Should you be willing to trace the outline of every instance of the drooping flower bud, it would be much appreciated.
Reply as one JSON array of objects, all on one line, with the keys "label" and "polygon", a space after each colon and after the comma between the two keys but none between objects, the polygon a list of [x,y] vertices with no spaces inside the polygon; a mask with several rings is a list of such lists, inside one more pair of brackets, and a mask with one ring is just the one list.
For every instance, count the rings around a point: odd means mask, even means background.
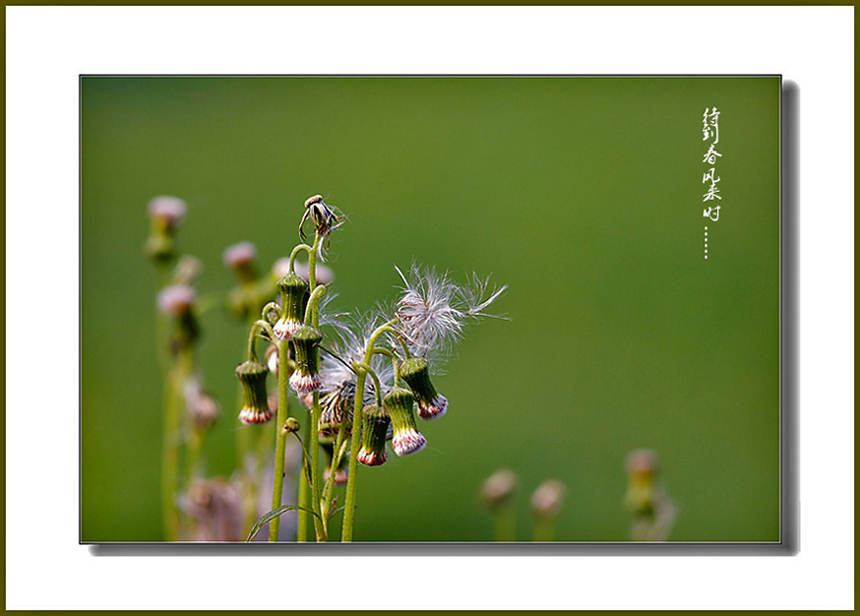
[{"label": "drooping flower bud", "polygon": [[376,466],[384,464],[387,459],[385,445],[391,420],[385,407],[380,407],[376,405],[368,405],[363,409],[362,430],[362,445],[357,454],[357,461],[368,466]]},{"label": "drooping flower bud", "polygon": [[430,378],[428,362],[424,358],[413,357],[403,361],[400,366],[400,376],[404,379],[414,395],[418,410],[418,416],[425,420],[429,420],[441,417],[446,413],[448,405],[447,399],[436,391]]},{"label": "drooping flower bud", "polygon": [[254,358],[239,365],[235,372],[242,385],[243,404],[239,416],[240,422],[249,425],[266,423],[273,418],[274,412],[269,408],[266,386],[266,379],[269,371],[267,367]]},{"label": "drooping flower bud", "polygon": [[383,400],[383,405],[389,414],[393,428],[392,446],[397,456],[405,456],[418,452],[426,446],[426,438],[417,431],[413,412],[414,396],[410,391],[396,386]]},{"label": "drooping flower bud", "polygon": [[280,317],[273,327],[275,335],[281,340],[290,340],[292,336],[303,324],[305,311],[309,297],[309,288],[307,282],[294,273],[289,273],[278,281],[277,285],[280,291],[282,309]]},{"label": "drooping flower bud", "polygon": [[303,326],[291,334],[296,356],[296,368],[289,380],[290,385],[297,393],[302,394],[319,390],[321,385],[321,380],[319,374],[319,344],[322,340],[322,335],[317,329],[311,326]]}]

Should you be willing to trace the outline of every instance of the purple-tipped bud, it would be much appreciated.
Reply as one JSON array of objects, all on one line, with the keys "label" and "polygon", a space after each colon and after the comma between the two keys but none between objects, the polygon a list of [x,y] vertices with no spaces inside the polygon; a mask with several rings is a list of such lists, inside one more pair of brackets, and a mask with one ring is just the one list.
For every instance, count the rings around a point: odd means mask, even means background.
[{"label": "purple-tipped bud", "polygon": [[295,332],[303,326],[305,311],[309,297],[309,288],[307,283],[294,273],[289,273],[279,280],[277,284],[280,291],[282,309],[280,317],[273,327],[275,335],[281,340],[290,340]]},{"label": "purple-tipped bud", "polygon": [[370,405],[364,408],[362,423],[362,445],[357,454],[357,461],[368,466],[376,466],[384,464],[387,459],[385,444],[391,420],[384,406]]},{"label": "purple-tipped bud", "polygon": [[414,394],[419,416],[425,420],[429,420],[441,417],[447,412],[448,402],[446,398],[438,393],[432,383],[429,372],[429,364],[425,359],[416,357],[405,360],[400,366],[400,375]]},{"label": "purple-tipped bud", "polygon": [[397,456],[404,456],[416,453],[426,447],[426,439],[417,430],[413,412],[414,396],[410,391],[396,386],[383,400],[383,405],[389,414],[393,428],[392,446]]},{"label": "purple-tipped bud", "polygon": [[289,380],[290,385],[299,395],[319,390],[321,386],[321,379],[319,373],[319,344],[322,340],[322,334],[312,326],[302,326],[291,335],[296,356],[296,368]]},{"label": "purple-tipped bud", "polygon": [[243,404],[238,417],[242,423],[249,425],[266,423],[272,419],[274,413],[269,406],[266,388],[266,379],[269,371],[267,367],[255,359],[251,359],[239,365],[235,372],[242,385]]}]

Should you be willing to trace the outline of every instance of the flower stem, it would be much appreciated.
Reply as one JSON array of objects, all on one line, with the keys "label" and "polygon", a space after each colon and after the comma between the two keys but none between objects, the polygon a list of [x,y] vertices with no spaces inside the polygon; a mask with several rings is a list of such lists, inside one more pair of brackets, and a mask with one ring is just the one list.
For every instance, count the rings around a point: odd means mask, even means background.
[{"label": "flower stem", "polygon": [[350,453],[350,459],[348,469],[348,480],[346,490],[346,497],[341,540],[343,542],[352,542],[356,495],[357,465],[357,455],[361,442],[361,417],[363,409],[364,390],[367,374],[363,369],[357,373]]},{"label": "flower stem", "polygon": [[[286,360],[289,356],[289,341],[279,340],[278,347],[279,368],[278,373],[278,404],[275,431],[276,440],[275,445],[274,478],[272,501],[272,510],[281,506],[282,502],[285,462],[286,439],[288,434],[284,432],[283,427],[288,417],[288,373]],[[280,520],[277,516],[269,522],[269,543],[278,541]]]},{"label": "flower stem", "polygon": [[181,439],[184,399],[184,386],[190,372],[192,363],[191,349],[181,349],[178,354],[175,362],[168,373],[165,385],[165,405],[162,480],[162,505],[166,537],[169,542],[179,539],[179,510],[177,504],[177,495],[179,488],[179,451]]},{"label": "flower stem", "polygon": [[510,542],[515,541],[515,516],[512,507],[506,504],[502,504],[497,507],[494,512],[494,541],[501,542]]},{"label": "flower stem", "polygon": [[321,483],[320,472],[319,421],[321,411],[319,401],[319,391],[313,391],[313,408],[311,412],[311,430],[309,452],[311,459],[311,488],[312,508],[320,517],[314,517],[314,523],[316,534],[316,538],[318,542],[327,540],[327,521],[321,517],[320,483]]},{"label": "flower stem", "polygon": [[[308,509],[310,493],[310,488],[304,468],[305,459],[302,459],[301,468],[299,475],[298,503],[301,508],[298,512],[297,542],[307,542],[308,524],[310,514],[303,509]],[[304,436],[303,443],[308,443],[310,439],[311,423],[310,412],[308,411],[307,419],[304,423]]]}]

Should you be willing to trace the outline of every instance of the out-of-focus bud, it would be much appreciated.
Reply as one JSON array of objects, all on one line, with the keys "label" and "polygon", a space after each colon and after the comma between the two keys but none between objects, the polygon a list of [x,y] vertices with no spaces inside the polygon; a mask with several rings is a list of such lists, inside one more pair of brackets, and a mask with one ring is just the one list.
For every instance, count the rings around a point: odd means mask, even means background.
[{"label": "out-of-focus bud", "polygon": [[551,520],[557,518],[563,503],[566,487],[560,482],[556,480],[550,479],[543,482],[532,495],[531,502],[532,510],[536,518]]},{"label": "out-of-focus bud", "polygon": [[200,429],[205,429],[209,427],[216,421],[219,411],[217,403],[212,396],[205,392],[201,392],[196,396],[188,401],[188,410],[194,426]]},{"label": "out-of-focus bud", "polygon": [[626,467],[628,475],[628,486],[625,498],[625,503],[632,516],[653,518],[656,509],[658,494],[656,478],[657,480],[659,461],[656,453],[652,450],[642,449],[629,452],[626,461]]},{"label": "out-of-focus bud", "polygon": [[256,273],[254,264],[254,260],[256,256],[256,248],[252,242],[241,242],[230,246],[223,252],[223,260],[225,265],[229,268],[234,270],[241,283],[250,283],[256,281]]},{"label": "out-of-focus bud", "polygon": [[177,197],[160,196],[153,199],[150,203],[148,209],[151,222],[151,231],[145,245],[145,250],[148,256],[155,261],[164,262],[172,258],[175,252],[175,241],[174,237],[176,229],[184,217],[186,209],[185,202]]},{"label": "out-of-focus bud", "polygon": [[188,348],[199,337],[199,329],[193,311],[193,304],[196,298],[196,294],[193,288],[183,285],[173,285],[163,288],[157,298],[157,304],[160,311],[173,319],[174,332],[171,338],[171,349],[175,352],[181,349]]},{"label": "out-of-focus bud", "polygon": [[[316,280],[317,284],[329,285],[334,279],[334,271],[324,264],[316,263]],[[304,280],[309,283],[310,279],[309,272],[310,274],[309,262],[294,262],[295,273]]]},{"label": "out-of-focus bud", "polygon": [[184,255],[179,260],[174,271],[173,280],[175,284],[180,285],[191,286],[197,281],[203,270],[203,263],[196,257],[189,255]]},{"label": "out-of-focus bud", "polygon": [[265,355],[266,363],[269,370],[274,376],[278,376],[279,365],[278,352],[278,348],[276,344],[271,344],[266,350]]},{"label": "out-of-focus bud", "polygon": [[507,503],[515,490],[517,485],[517,477],[512,471],[505,469],[499,469],[488,478],[484,483],[481,490],[481,497],[484,503],[491,509],[498,507]]},{"label": "out-of-focus bud", "polygon": [[223,541],[243,541],[242,528],[243,517],[241,491],[237,485],[222,479],[195,480],[191,485],[187,494],[180,499],[180,507],[199,522],[191,540],[216,542]]},{"label": "out-of-focus bud", "polygon": [[177,197],[169,196],[159,196],[152,199],[149,204],[148,209],[151,220],[156,224],[166,229],[173,229],[179,225],[184,218],[186,211],[186,205],[185,201]]}]

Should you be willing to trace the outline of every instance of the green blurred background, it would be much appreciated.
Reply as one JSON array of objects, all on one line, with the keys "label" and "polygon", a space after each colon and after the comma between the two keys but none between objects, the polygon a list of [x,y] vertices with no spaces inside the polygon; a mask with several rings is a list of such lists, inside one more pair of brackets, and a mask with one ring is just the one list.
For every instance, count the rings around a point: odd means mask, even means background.
[{"label": "green blurred background", "polygon": [[[161,540],[160,490],[162,398],[154,341],[156,276],[142,249],[148,232],[147,201],[160,194],[186,199],[189,211],[179,234],[180,251],[198,256],[207,266],[198,286],[202,294],[232,289],[235,276],[222,265],[223,248],[240,241],[254,241],[263,268],[291,251],[306,197],[320,192],[350,218],[333,239],[331,252],[339,309],[368,309],[378,300],[395,298],[396,265],[433,264],[459,278],[474,270],[510,287],[495,307],[511,321],[489,320],[472,329],[436,383],[452,404],[446,418],[418,426],[430,441],[425,452],[372,469],[360,468],[355,537],[360,540],[490,540],[493,520],[476,495],[483,480],[499,467],[511,468],[521,479],[515,501],[519,539],[530,539],[529,495],[545,477],[559,479],[569,488],[555,536],[561,541],[626,540],[631,522],[623,506],[626,483],[624,457],[632,448],[652,448],[661,455],[663,484],[679,506],[673,541],[777,541],[779,533],[779,78],[117,78],[85,77],[81,79],[82,363],[82,541]],[[221,402],[222,415],[204,447],[210,475],[230,476],[235,466],[236,366],[242,359],[245,327],[217,310],[204,315],[200,355],[207,385]],[[703,260],[702,112],[706,105],[720,109],[721,219],[709,225],[709,260]]]}]

